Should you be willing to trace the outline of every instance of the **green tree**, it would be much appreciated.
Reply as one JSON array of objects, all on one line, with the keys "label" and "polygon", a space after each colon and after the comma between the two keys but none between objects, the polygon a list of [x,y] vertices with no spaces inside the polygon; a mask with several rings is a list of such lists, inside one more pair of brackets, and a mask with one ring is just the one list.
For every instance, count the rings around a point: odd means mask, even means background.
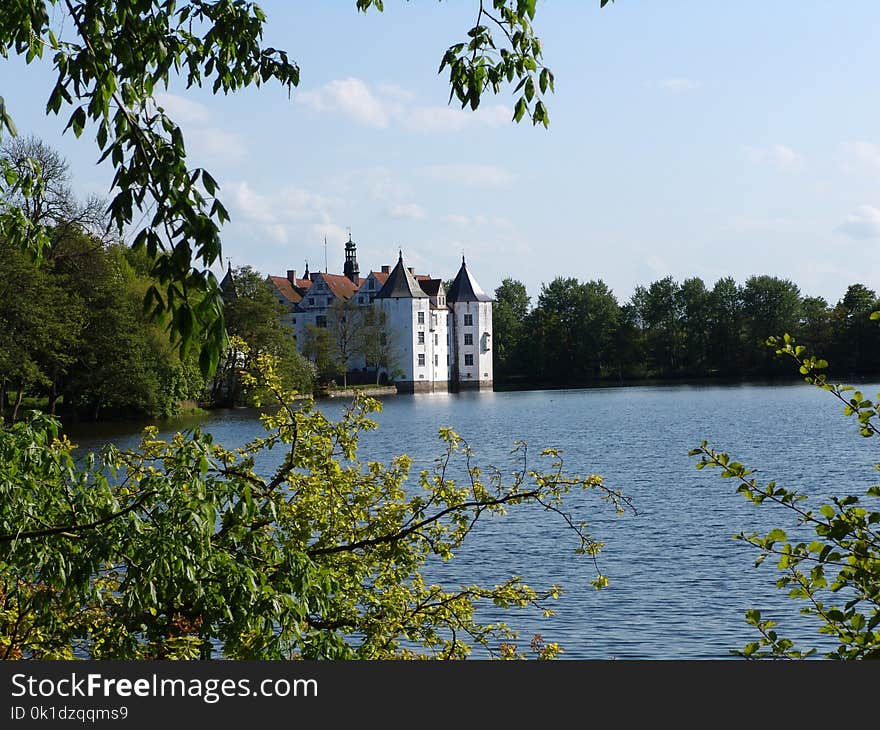
[{"label": "green tree", "polygon": [[796,330],[802,317],[800,290],[791,280],[765,275],[750,277],[745,283],[742,292],[742,308],[745,338],[744,343],[746,360],[743,366],[749,371],[763,373],[782,371],[779,363],[765,346],[766,338],[776,332],[791,332]]},{"label": "green tree", "polygon": [[826,300],[822,297],[807,297],[802,298],[801,307],[802,316],[797,331],[797,336],[799,340],[815,351],[822,349],[829,351],[833,344],[833,335],[831,311]]},{"label": "green tree", "polygon": [[637,309],[631,301],[620,307],[618,318],[617,328],[614,334],[611,350],[613,359],[611,365],[621,383],[625,377],[644,377],[646,373],[644,340]]},{"label": "green tree", "polygon": [[511,375],[524,373],[524,355],[529,343],[525,324],[530,308],[530,298],[523,283],[506,277],[495,291],[495,299],[492,310],[493,342],[493,364],[495,381],[503,381],[509,379]]},{"label": "green tree", "polygon": [[[264,277],[249,265],[233,269],[233,279],[235,283],[235,294],[224,303],[224,315],[231,341],[212,382],[212,402],[232,406],[251,402],[253,395],[241,380],[241,373],[251,367],[254,358],[261,354],[270,354],[278,358],[279,373],[285,388],[310,393],[315,385],[315,371],[297,350],[293,332],[281,322],[286,309],[276,300]],[[238,348],[235,343],[244,343],[247,349]]]},{"label": "green tree", "polygon": [[742,359],[743,328],[742,291],[732,277],[724,277],[716,281],[710,295],[710,310],[709,321],[710,333],[709,356],[710,368],[715,372],[726,375],[739,373]]},{"label": "green tree", "polygon": [[351,300],[334,299],[327,311],[327,328],[333,340],[336,356],[343,381],[343,386],[347,388],[347,378],[351,363],[360,349],[360,343],[364,334],[361,330],[361,317],[356,303]]},{"label": "green tree", "polygon": [[342,368],[337,355],[336,345],[332,333],[325,327],[321,327],[314,324],[307,324],[304,332],[302,350],[303,355],[311,360],[319,379],[325,382],[334,380],[342,375]]},{"label": "green tree", "polygon": [[355,352],[363,357],[367,367],[373,367],[375,371],[376,384],[379,384],[383,371],[389,378],[394,379],[399,371],[399,351],[396,333],[388,325],[386,311],[374,306],[362,307],[358,313],[358,336],[355,342]]},{"label": "green tree", "polygon": [[680,285],[669,276],[651,284],[644,292],[641,316],[644,322],[646,347],[650,366],[658,375],[676,375],[681,365],[682,349],[681,302]]},{"label": "green tree", "polygon": [[557,277],[548,284],[542,285],[536,306],[536,318],[540,325],[534,329],[534,348],[539,359],[537,371],[550,381],[561,382],[572,382],[582,372],[576,355],[580,348],[577,342],[577,333],[580,328],[578,320],[579,282],[574,277]]},{"label": "green tree", "polygon": [[681,366],[686,373],[701,374],[707,370],[709,356],[710,336],[709,328],[711,307],[711,296],[702,279],[696,277],[683,280],[679,291],[682,338],[682,358]]},{"label": "green tree", "polygon": [[[84,313],[81,300],[48,272],[46,266],[38,264],[25,252],[0,240],[0,333],[0,422],[6,415],[15,422],[25,395],[37,396],[48,390],[54,394],[54,386],[68,371],[75,359],[73,352],[80,342],[83,328]],[[14,403],[7,403],[12,390],[16,393]],[[49,403],[50,410],[54,410],[54,396]]]},{"label": "green tree", "polygon": [[168,338],[153,330],[142,310],[143,285],[128,262],[124,245],[115,245],[105,248],[86,235],[66,238],[56,249],[58,253],[53,262],[53,275],[84,303],[84,320],[80,339],[73,353],[75,361],[58,383],[57,389],[64,397],[65,409],[75,417],[97,420],[104,411],[117,415],[141,414],[165,416],[174,414],[179,394],[173,388],[173,380],[164,365],[171,356]]},{"label": "green tree", "polygon": [[836,366],[848,373],[876,372],[880,349],[878,341],[876,325],[869,320],[870,314],[878,305],[876,293],[862,284],[852,284],[832,311],[832,326],[834,346],[830,353]]},{"label": "green tree", "polygon": [[579,304],[577,312],[579,324],[576,334],[578,347],[577,351],[581,370],[587,377],[596,379],[602,376],[605,369],[613,360],[612,349],[618,327],[619,307],[616,299],[611,291],[602,280],[584,282],[579,288]]},{"label": "green tree", "polygon": [[[0,658],[71,658],[75,653],[95,659],[208,658],[219,655],[232,659],[378,659],[421,656],[462,659],[477,645],[497,655],[514,634],[508,624],[478,620],[479,607],[537,607],[547,612],[560,587],[532,588],[516,575],[489,587],[475,584],[450,588],[427,583],[420,571],[428,557],[451,559],[480,518],[531,503],[548,510],[573,532],[574,548],[594,564],[596,589],[608,584],[596,561],[601,544],[562,509],[561,498],[572,489],[583,489],[622,510],[627,501],[595,476],[568,476],[560,453],[550,449],[526,465],[526,444],[515,447],[520,467],[510,482],[479,468],[466,442],[449,428],[439,430],[443,452],[435,468],[417,475],[418,490],[407,484],[412,461],[402,455],[385,464],[357,461],[359,435],[377,426],[368,415],[379,408],[377,400],[357,399],[338,422],[331,422],[307,400],[294,407],[273,369],[274,357],[256,357],[253,389],[274,394],[281,405],[262,417],[268,432],[240,449],[228,450],[198,431],[163,441],[149,428],[139,448],[123,452],[108,450],[75,465],[70,443],[60,437],[57,422],[42,415],[0,431],[0,617]],[[259,457],[272,447],[285,453],[280,466],[268,474]],[[547,644],[541,656],[553,656],[559,647]]]}]

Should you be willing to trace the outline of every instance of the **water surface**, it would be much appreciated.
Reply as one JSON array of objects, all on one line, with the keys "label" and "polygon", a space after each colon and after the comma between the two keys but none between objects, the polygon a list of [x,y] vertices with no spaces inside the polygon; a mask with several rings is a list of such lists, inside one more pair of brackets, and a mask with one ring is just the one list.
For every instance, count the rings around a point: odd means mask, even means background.
[{"label": "water surface", "polygon": [[[734,482],[721,479],[718,470],[697,471],[687,452],[704,440],[757,470],[756,478],[811,493],[810,505],[818,507],[822,495],[863,492],[875,482],[876,440],[859,437],[854,420],[843,417],[841,404],[829,394],[806,385],[746,385],[648,386],[546,391],[413,395],[385,398],[383,411],[375,416],[380,428],[362,438],[361,457],[386,461],[403,451],[415,458],[414,470],[431,467],[444,448],[436,436],[440,426],[452,425],[475,449],[479,463],[510,466],[509,453],[515,439],[527,440],[534,455],[544,447],[562,448],[568,472],[600,473],[608,486],[624,490],[639,511],[619,518],[590,495],[572,493],[565,506],[577,519],[588,519],[593,535],[606,543],[599,560],[612,585],[599,593],[588,584],[595,571],[590,561],[573,553],[577,543],[557,519],[537,508],[513,509],[506,518],[485,520],[452,562],[428,566],[426,576],[449,587],[478,582],[493,584],[510,575],[519,574],[534,587],[559,584],[566,590],[549,619],[535,612],[485,612],[486,618],[503,619],[521,631],[523,649],[534,632],[562,645],[567,659],[677,659],[722,658],[757,637],[742,616],[748,607],[757,607],[780,622],[780,634],[803,640],[807,646],[830,646],[815,622],[798,616],[800,605],[773,586],[779,573],[770,562],[754,568],[755,551],[731,535],[780,527],[792,531],[796,523],[787,512],[769,505],[755,507],[736,494]],[[240,445],[262,431],[253,411],[226,411],[174,425],[178,429],[198,424],[226,446]],[[139,427],[130,424],[124,428],[78,428],[73,434],[81,447],[96,448],[109,439],[124,447],[137,444]],[[345,403],[330,399],[319,404],[329,416],[338,416]],[[880,388],[878,383],[859,386],[872,397]]]}]

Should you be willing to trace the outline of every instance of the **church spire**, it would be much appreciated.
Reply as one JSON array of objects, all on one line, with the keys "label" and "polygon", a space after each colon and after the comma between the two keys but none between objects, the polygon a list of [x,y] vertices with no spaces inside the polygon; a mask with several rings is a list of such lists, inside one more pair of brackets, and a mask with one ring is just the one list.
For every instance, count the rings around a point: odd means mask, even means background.
[{"label": "church spire", "polygon": [[350,229],[349,232],[349,239],[345,246],[345,262],[343,272],[344,276],[357,285],[359,282],[359,268],[356,256],[356,244],[352,241]]}]

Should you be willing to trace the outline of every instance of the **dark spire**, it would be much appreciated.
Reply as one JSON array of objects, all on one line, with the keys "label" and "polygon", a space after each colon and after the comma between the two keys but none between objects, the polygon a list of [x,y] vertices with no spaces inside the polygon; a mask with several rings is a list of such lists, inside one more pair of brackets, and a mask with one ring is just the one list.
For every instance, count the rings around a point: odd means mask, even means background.
[{"label": "dark spire", "polygon": [[305,264],[304,278],[305,280],[309,280],[310,279],[309,266],[308,261],[306,261]]},{"label": "dark spire", "polygon": [[349,239],[345,246],[345,262],[343,272],[346,277],[356,285],[359,281],[359,268],[356,256],[356,246],[351,237],[351,233],[349,229]]},{"label": "dark spire", "polygon": [[446,299],[448,303],[484,301],[492,301],[491,297],[485,294],[479,285],[468,271],[463,254],[462,259],[462,265],[447,294]]},{"label": "dark spire", "polygon": [[401,252],[398,262],[390,273],[386,282],[376,295],[375,299],[388,298],[427,298],[428,296],[421,288],[419,284],[410,272],[404,265]]},{"label": "dark spire", "polygon": [[237,297],[237,292],[231,265],[231,259],[227,258],[228,266],[227,271],[219,285],[221,295],[224,301],[228,301]]}]

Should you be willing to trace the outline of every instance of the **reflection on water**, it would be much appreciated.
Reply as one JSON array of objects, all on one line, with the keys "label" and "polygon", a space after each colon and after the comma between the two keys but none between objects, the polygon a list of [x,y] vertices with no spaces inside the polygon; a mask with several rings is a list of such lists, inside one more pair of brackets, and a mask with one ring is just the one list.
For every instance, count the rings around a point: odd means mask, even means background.
[{"label": "reflection on water", "polygon": [[[875,441],[862,438],[831,395],[806,386],[750,385],[662,386],[494,393],[434,394],[386,398],[383,411],[375,416],[381,428],[362,437],[361,457],[386,461],[404,451],[415,458],[413,472],[430,467],[442,450],[437,429],[450,424],[472,444],[481,464],[508,465],[514,439],[528,440],[533,454],[549,445],[563,449],[568,472],[601,473],[609,486],[623,489],[634,501],[639,513],[618,518],[588,495],[572,494],[566,507],[606,543],[599,560],[612,585],[599,593],[588,584],[594,573],[588,560],[574,554],[575,542],[557,521],[538,509],[512,510],[508,517],[486,519],[452,562],[428,565],[427,578],[451,586],[478,582],[493,583],[515,573],[536,587],[559,583],[565,590],[553,617],[517,612],[485,613],[487,617],[506,620],[521,631],[523,648],[535,631],[565,647],[564,658],[722,658],[757,637],[742,617],[746,608],[757,607],[779,621],[780,634],[805,639],[811,647],[830,645],[815,630],[818,625],[797,615],[801,606],[773,586],[778,574],[769,561],[756,570],[753,550],[730,536],[779,526],[791,532],[795,524],[788,514],[771,506],[755,507],[734,493],[735,485],[711,470],[697,471],[687,452],[703,439],[758,470],[757,478],[816,494],[862,493],[874,482]],[[226,446],[239,445],[263,431],[254,411],[234,409],[159,427],[164,433],[200,426]],[[138,443],[140,425],[71,428],[72,438],[84,448],[96,449],[109,439],[124,447]],[[346,403],[335,399],[319,404],[329,417],[338,416]],[[862,389],[873,396],[880,386],[868,383]]]}]

